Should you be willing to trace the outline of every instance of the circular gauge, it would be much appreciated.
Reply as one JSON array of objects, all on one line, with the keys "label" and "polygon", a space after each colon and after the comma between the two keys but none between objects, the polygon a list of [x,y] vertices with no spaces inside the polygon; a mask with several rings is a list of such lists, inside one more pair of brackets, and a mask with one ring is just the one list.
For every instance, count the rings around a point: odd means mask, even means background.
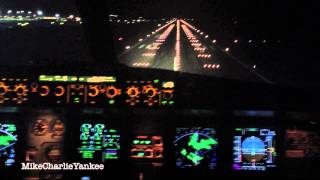
[{"label": "circular gauge", "polygon": [[22,96],[26,96],[28,91],[27,87],[25,86],[27,85],[21,84],[17,84],[19,85],[15,85],[14,88],[14,93],[15,91],[17,95]]},{"label": "circular gauge", "polygon": [[37,119],[39,120],[35,120],[37,121],[33,123],[32,128],[32,133],[37,136],[41,136],[46,134],[48,131],[49,127],[48,122],[42,119]]},{"label": "circular gauge", "polygon": [[264,142],[259,138],[254,136],[253,136],[246,138],[242,143],[242,152],[243,156],[247,161],[252,162],[252,163],[261,161],[264,157],[266,150]]},{"label": "circular gauge", "polygon": [[54,120],[52,124],[51,129],[53,133],[54,136],[61,136],[63,135],[65,131],[65,127],[64,123],[60,120],[56,119],[58,120]]},{"label": "circular gauge", "polygon": [[138,88],[139,87],[132,86],[127,88],[127,92],[126,92],[129,97],[133,98],[137,97],[140,93],[140,92]]},{"label": "circular gauge", "polygon": [[105,128],[105,125],[103,124],[96,124],[94,127],[94,132],[98,133],[102,133]]}]

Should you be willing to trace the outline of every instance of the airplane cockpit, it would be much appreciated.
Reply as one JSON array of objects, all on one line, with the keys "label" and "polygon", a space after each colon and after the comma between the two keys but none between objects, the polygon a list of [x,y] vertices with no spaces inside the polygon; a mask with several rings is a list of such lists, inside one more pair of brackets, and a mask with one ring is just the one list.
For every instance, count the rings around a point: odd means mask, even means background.
[{"label": "airplane cockpit", "polygon": [[[67,4],[54,5],[40,1],[38,5],[47,10],[23,10],[11,8],[12,4],[5,4],[0,14],[1,49],[0,84],[0,175],[7,179],[42,180],[78,179],[83,180],[116,179],[135,179],[139,180],[166,179],[260,178],[319,178],[320,138],[320,118],[316,105],[320,98],[317,86],[310,88],[278,83],[267,77],[257,68],[242,62],[234,56],[238,53],[235,47],[239,40],[233,42],[233,46],[220,45],[216,39],[201,29],[201,23],[195,19],[180,15],[163,18],[149,18],[144,15],[130,19],[124,12],[117,13],[113,8],[117,7],[133,9],[144,7],[152,7],[155,2],[139,1],[128,3],[86,1],[71,1]],[[70,16],[68,9],[75,9]],[[64,11],[54,13],[59,8]]]}]

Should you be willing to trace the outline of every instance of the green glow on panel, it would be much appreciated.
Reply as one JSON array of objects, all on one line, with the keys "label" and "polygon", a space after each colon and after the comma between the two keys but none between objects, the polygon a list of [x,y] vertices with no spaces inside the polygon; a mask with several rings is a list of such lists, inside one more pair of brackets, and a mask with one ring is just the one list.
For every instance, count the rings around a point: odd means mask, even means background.
[{"label": "green glow on panel", "polygon": [[198,151],[199,150],[204,149],[209,150],[213,147],[211,146],[214,145],[218,144],[217,141],[211,138],[207,139],[201,139],[199,143],[198,140],[198,135],[199,137],[198,133],[193,134],[190,138],[190,140],[188,144],[188,145],[193,147],[194,149]]},{"label": "green glow on panel", "polygon": [[194,164],[198,164],[199,162],[200,161],[204,158],[192,152],[188,154],[187,157],[190,161],[191,160]]}]

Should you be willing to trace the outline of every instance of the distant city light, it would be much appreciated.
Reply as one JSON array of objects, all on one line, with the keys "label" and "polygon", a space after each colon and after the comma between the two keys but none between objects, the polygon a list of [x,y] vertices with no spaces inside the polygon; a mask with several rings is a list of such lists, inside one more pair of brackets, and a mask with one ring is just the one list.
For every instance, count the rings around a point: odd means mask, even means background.
[{"label": "distant city light", "polygon": [[230,50],[230,48],[225,48],[225,52],[229,52]]},{"label": "distant city light", "polygon": [[27,14],[32,14],[32,11],[28,11]]},{"label": "distant city light", "polygon": [[118,40],[118,41],[122,41],[124,38],[123,37],[119,37]]},{"label": "distant city light", "polygon": [[16,11],[16,14],[20,14],[21,12],[20,11]]},{"label": "distant city light", "polygon": [[156,25],[159,27],[162,25],[160,24]]},{"label": "distant city light", "polygon": [[60,14],[56,13],[55,16],[56,18],[60,18]]},{"label": "distant city light", "polygon": [[139,42],[143,41],[143,39],[139,39]]},{"label": "distant city light", "polygon": [[235,38],[234,43],[238,43],[240,41],[236,39]]},{"label": "distant city light", "polygon": [[266,40],[264,40],[261,42],[266,43]]},{"label": "distant city light", "polygon": [[12,10],[8,10],[7,13],[7,14],[11,14],[12,12]]},{"label": "distant city light", "polygon": [[37,10],[36,13],[38,16],[42,16],[43,15],[43,11],[41,10]]},{"label": "distant city light", "polygon": [[212,42],[215,43],[218,41],[214,39]]},{"label": "distant city light", "polygon": [[68,16],[69,19],[73,19],[74,18],[74,14],[73,16],[72,14]]},{"label": "distant city light", "polygon": [[131,47],[129,45],[124,48],[126,49],[130,49]]},{"label": "distant city light", "polygon": [[118,17],[118,15],[111,14],[108,16],[113,17]]},{"label": "distant city light", "polygon": [[210,36],[206,35],[205,38],[208,38]]},{"label": "distant city light", "polygon": [[256,65],[253,65],[253,69],[256,69]]},{"label": "distant city light", "polygon": [[254,41],[250,40],[247,42],[251,43]]}]

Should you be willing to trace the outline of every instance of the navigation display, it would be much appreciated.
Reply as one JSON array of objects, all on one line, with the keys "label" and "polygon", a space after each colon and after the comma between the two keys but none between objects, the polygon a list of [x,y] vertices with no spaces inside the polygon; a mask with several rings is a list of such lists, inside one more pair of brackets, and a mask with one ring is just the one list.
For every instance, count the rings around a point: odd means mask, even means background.
[{"label": "navigation display", "polygon": [[174,142],[175,150],[176,166],[179,168],[203,168],[212,170],[216,168],[217,162],[217,151],[218,141],[216,137],[216,133],[215,129],[211,128],[203,128],[195,127],[193,128],[177,128],[176,131],[175,141]]},{"label": "navigation display", "polygon": [[17,134],[16,125],[12,123],[1,123],[0,121],[0,166],[13,166],[16,160],[16,151],[15,147],[18,140]]}]

